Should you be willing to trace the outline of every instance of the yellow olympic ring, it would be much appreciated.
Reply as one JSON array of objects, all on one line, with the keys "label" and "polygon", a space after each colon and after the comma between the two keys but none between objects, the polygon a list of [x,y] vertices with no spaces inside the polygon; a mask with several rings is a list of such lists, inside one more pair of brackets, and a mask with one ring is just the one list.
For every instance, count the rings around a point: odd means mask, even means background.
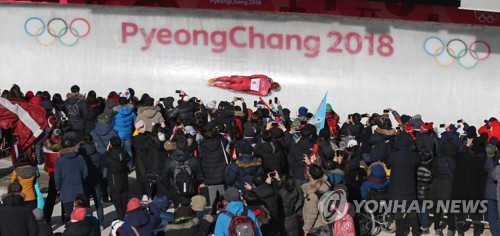
[{"label": "yellow olympic ring", "polygon": [[453,49],[449,47],[445,47],[443,48],[452,52],[453,56],[450,56],[454,59],[449,64],[445,64],[441,63],[438,59],[438,57],[439,51],[444,47],[438,47],[434,54],[434,58],[437,64],[444,67],[448,67],[454,64],[456,59],[456,55],[454,49]]},{"label": "yellow olympic ring", "polygon": [[[35,38],[37,43],[42,46],[46,46],[47,47],[53,45],[57,40],[57,38],[55,37],[53,37],[52,41],[48,43],[44,43],[40,42],[39,38],[39,34],[43,28],[44,27],[40,27],[35,34]],[[53,34],[57,33],[52,29],[53,28],[47,27],[48,32],[49,31],[52,31]]]}]

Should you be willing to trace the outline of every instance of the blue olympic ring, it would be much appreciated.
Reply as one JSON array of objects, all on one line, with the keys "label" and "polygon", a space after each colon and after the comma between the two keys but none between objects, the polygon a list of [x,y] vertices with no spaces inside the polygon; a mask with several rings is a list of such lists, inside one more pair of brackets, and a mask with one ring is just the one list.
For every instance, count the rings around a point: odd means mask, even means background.
[{"label": "blue olympic ring", "polygon": [[[42,35],[45,32],[46,26],[44,22],[41,18],[37,17],[32,17],[28,19],[27,19],[24,25],[24,29],[27,34],[33,37],[37,37]],[[41,32],[37,34],[33,34],[28,31],[27,28],[27,24],[32,20],[36,20],[40,21],[41,24],[42,22],[42,28]]]},{"label": "blue olympic ring", "polygon": [[430,56],[434,56],[435,54],[428,51],[426,47],[428,40],[432,39],[436,39],[442,44],[441,49],[441,50],[437,55],[437,56],[441,55],[444,51],[445,49],[445,45],[444,41],[440,38],[436,36],[431,36],[427,38],[426,38],[423,43],[424,51]]}]

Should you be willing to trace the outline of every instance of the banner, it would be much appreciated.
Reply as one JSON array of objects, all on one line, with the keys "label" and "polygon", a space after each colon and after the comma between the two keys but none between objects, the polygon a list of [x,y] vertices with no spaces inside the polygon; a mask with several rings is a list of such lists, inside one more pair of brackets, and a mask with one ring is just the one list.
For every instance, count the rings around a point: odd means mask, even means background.
[{"label": "banner", "polygon": [[[461,4],[460,9],[471,10],[481,11],[492,12],[500,12],[500,1],[496,0],[461,0],[460,2]],[[493,14],[495,13],[490,13]]]},{"label": "banner", "polygon": [[277,96],[294,114],[300,106],[314,108],[327,90],[334,110],[343,118],[352,113],[380,113],[389,106],[403,114],[423,114],[423,120],[437,123],[454,122],[462,117],[471,124],[481,124],[484,118],[499,115],[500,107],[492,105],[498,98],[496,87],[499,72],[500,29],[474,26],[338,17],[228,11],[204,11],[179,9],[123,8],[95,6],[23,5],[8,4],[0,6],[0,51],[1,89],[8,89],[16,82],[24,90],[45,90],[65,96],[72,85],[78,84],[83,94],[92,89],[105,98],[110,91],[121,91],[128,87],[134,88],[137,96],[147,93],[156,98],[171,96],[178,97],[174,90],[182,90],[206,102],[213,100],[232,100],[233,96],[244,97],[249,105],[258,97],[207,86],[209,79],[222,76],[264,74],[281,85],[281,91],[272,91],[266,100]]},{"label": "banner", "polygon": [[[94,5],[124,6],[133,7],[176,8],[192,9],[221,10],[253,11],[310,14],[317,14],[366,18],[389,19],[428,22],[433,22],[495,26],[500,26],[500,20],[497,13],[478,11],[470,11],[458,9],[460,5],[460,1],[441,1],[434,4],[427,0],[428,4],[415,4],[416,1],[394,1],[352,0],[344,1],[346,0],[108,0],[104,1],[88,0],[0,0],[0,2],[20,2],[28,4],[44,3],[63,4]],[[498,0],[480,0],[493,2]],[[474,0],[468,0],[467,2],[476,1]]]}]

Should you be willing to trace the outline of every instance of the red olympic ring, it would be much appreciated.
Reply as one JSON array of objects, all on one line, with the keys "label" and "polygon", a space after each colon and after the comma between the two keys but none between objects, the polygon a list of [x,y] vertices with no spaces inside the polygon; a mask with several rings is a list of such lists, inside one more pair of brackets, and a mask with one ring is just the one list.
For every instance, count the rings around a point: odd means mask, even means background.
[{"label": "red olympic ring", "polygon": [[[89,23],[86,19],[80,18],[76,18],[72,20],[69,25],[70,33],[74,36],[78,38],[82,38],[87,36],[90,32],[91,27]],[[77,21],[78,20],[82,21],[87,25],[88,29],[86,33],[82,35],[75,34],[72,27],[73,23]]]},{"label": "red olympic ring", "polygon": [[[491,53],[491,49],[489,45],[484,41],[480,40],[477,40],[472,43],[471,43],[469,47],[472,50],[469,50],[469,52],[472,58],[477,59],[475,60],[481,61],[485,60],[489,57]],[[479,56],[473,54],[472,51],[473,51],[472,48],[476,43],[481,43],[485,45],[487,47],[488,51],[487,55],[485,57],[481,58],[477,57]],[[475,51],[477,51],[476,49]]]}]

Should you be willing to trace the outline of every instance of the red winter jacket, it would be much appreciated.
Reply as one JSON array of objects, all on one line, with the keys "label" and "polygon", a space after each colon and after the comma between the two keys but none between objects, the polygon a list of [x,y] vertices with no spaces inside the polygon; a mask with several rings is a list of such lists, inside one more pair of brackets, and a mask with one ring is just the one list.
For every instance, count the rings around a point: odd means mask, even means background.
[{"label": "red winter jacket", "polygon": [[44,169],[48,174],[48,175],[52,177],[54,175],[55,167],[57,161],[59,157],[59,151],[61,148],[61,139],[59,138],[50,138],[46,140],[45,139],[43,148],[45,159],[45,165]]}]

